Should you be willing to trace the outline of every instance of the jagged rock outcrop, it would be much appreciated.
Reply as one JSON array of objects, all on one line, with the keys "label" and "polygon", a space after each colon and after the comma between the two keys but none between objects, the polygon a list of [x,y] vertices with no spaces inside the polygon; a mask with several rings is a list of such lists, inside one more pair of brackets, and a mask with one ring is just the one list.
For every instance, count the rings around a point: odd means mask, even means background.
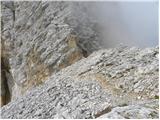
[{"label": "jagged rock outcrop", "polygon": [[84,3],[76,2],[48,2],[44,1],[26,2],[18,2],[8,1],[10,2],[2,1],[2,37],[9,46],[8,46],[10,54],[9,58],[8,58],[10,66],[10,71],[13,77],[14,84],[11,90],[13,100],[23,94],[29,89],[33,87],[43,83],[52,73],[55,73],[64,68],[87,56],[94,51],[100,48],[100,44],[99,37],[96,31],[96,22],[92,20],[87,12],[86,7]]},{"label": "jagged rock outcrop", "polygon": [[1,22],[1,27],[2,31],[1,38],[1,94],[1,117],[4,118],[158,118],[159,116],[158,112],[159,108],[158,102],[159,98],[159,92],[158,75],[159,71],[158,56],[159,54],[158,47],[153,48],[137,49],[139,48],[121,46],[113,49],[101,49],[103,45],[102,45],[98,30],[100,29],[97,23],[92,18],[88,9],[88,4],[81,2],[71,2],[57,1],[51,2],[43,1],[23,2],[3,1],[1,11],[2,15]]},{"label": "jagged rock outcrop", "polygon": [[159,110],[157,106],[158,106],[158,101],[150,101],[148,102],[140,103],[136,105],[130,105],[122,107],[117,107],[112,109],[112,111],[99,117],[101,119],[105,118],[114,119],[143,119],[141,118],[145,119],[149,119],[158,118],[158,114],[157,111]]},{"label": "jagged rock outcrop", "polygon": [[63,69],[55,74],[54,74],[47,79],[44,84],[33,88],[29,91],[23,96],[2,107],[2,118],[158,118],[159,108],[158,101],[159,97],[158,92],[158,78],[159,78],[158,74],[159,70],[158,59],[159,52],[158,47],[154,48],[139,49],[137,48],[120,47],[113,49],[107,49],[96,51],[86,58],[84,58],[68,67]]},{"label": "jagged rock outcrop", "polygon": [[117,107],[112,109],[112,111],[99,117],[101,119],[105,118],[114,119],[136,119],[134,118],[139,119],[149,119],[158,118],[158,114],[157,112],[158,108],[157,110],[158,101],[150,101],[152,102],[141,103],[136,105],[132,105],[121,107]]}]

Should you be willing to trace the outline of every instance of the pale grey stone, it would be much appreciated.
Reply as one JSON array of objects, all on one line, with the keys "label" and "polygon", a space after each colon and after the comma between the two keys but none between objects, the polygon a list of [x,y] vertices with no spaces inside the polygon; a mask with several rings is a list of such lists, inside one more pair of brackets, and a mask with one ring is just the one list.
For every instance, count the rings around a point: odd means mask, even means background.
[{"label": "pale grey stone", "polygon": [[33,2],[16,2],[6,3],[3,0],[2,5],[2,37],[8,46],[10,53],[9,59],[10,71],[13,78],[8,83],[13,82],[9,89],[12,94],[12,98],[11,102],[1,108],[2,118],[48,118],[52,119],[57,118],[75,118],[110,118],[158,118],[158,106],[157,102],[159,98],[158,80],[159,78],[159,58],[157,57],[159,54],[159,47],[141,49],[134,47],[120,46],[116,48],[108,49],[101,49],[101,39],[96,28],[97,24],[90,16],[90,15],[87,11],[87,4],[79,2],[49,2],[45,1]]}]

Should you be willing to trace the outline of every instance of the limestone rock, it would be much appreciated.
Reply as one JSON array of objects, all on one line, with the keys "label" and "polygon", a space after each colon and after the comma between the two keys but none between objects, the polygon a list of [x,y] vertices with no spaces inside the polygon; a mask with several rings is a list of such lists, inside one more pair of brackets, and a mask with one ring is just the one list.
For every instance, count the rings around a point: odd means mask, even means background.
[{"label": "limestone rock", "polygon": [[84,2],[73,2],[55,1],[51,2],[43,1],[24,2],[2,1],[2,27],[1,25],[2,31],[1,57],[2,61],[1,82],[2,89],[1,94],[1,101],[4,106],[0,108],[1,112],[2,118],[66,118],[148,118],[158,118],[159,116],[158,112],[159,88],[158,90],[159,68],[158,60],[159,52],[159,47],[141,49],[133,47],[122,46],[111,49],[103,49],[98,30],[99,28],[97,23],[91,17],[87,7],[89,6]]},{"label": "limestone rock", "polygon": [[[158,90],[158,58],[156,57],[159,53],[158,52],[158,48],[152,48],[142,49],[123,47],[113,49],[101,50],[95,52],[86,58],[84,58],[72,65],[65,68],[48,78],[43,85],[39,86],[28,91],[25,95],[18,99],[14,100],[10,103],[2,108],[2,118],[97,118],[101,117],[110,118],[158,118],[158,101],[156,97]],[[147,74],[138,70],[144,67],[148,68]],[[140,88],[140,91],[134,91],[139,88]],[[134,86],[139,83],[138,87]]]},{"label": "limestone rock", "polygon": [[48,2],[44,1],[26,2],[10,2],[2,1],[2,35],[6,42],[6,43],[10,44],[10,52],[9,63],[11,68],[10,71],[12,74],[14,81],[14,86],[12,89],[14,96],[11,98],[14,99],[25,93],[29,89],[33,87],[43,83],[52,73],[55,73],[64,68],[87,56],[95,50],[99,49],[98,35],[95,28],[96,23],[92,20],[84,9],[86,7],[84,3],[68,2]]},{"label": "limestone rock", "polygon": [[[112,109],[112,111],[106,114],[99,117],[98,120],[99,118],[104,119],[104,118],[115,119],[149,119],[158,118],[158,101],[156,101],[156,104],[152,102],[147,103],[143,104],[135,105],[131,105],[123,107],[117,107]],[[153,105],[151,108],[152,103],[155,107],[155,109],[153,109]]]}]

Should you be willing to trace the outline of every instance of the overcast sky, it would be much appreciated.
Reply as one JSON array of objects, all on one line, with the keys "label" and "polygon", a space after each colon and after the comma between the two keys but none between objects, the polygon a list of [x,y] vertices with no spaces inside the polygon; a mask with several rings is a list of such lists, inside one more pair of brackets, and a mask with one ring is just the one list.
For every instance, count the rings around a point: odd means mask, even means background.
[{"label": "overcast sky", "polygon": [[95,18],[101,26],[101,33],[103,40],[106,44],[105,46],[108,47],[114,47],[121,43],[123,43],[126,45],[131,46],[146,47],[150,47],[158,45],[158,2],[127,2],[123,1],[125,2],[92,2],[90,5],[90,10]]}]

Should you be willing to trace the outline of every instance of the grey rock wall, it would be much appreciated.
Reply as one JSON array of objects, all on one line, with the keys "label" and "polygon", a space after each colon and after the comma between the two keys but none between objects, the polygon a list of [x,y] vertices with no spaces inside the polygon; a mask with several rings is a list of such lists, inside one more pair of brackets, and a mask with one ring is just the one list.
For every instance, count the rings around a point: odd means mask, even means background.
[{"label": "grey rock wall", "polygon": [[10,56],[9,60],[11,69],[10,70],[14,79],[14,86],[12,89],[13,94],[12,99],[13,99],[21,95],[31,88],[38,85],[43,83],[50,75],[74,63],[80,59],[87,56],[94,51],[100,48],[100,45],[98,41],[99,38],[95,28],[96,22],[91,19],[87,13],[85,4],[77,2],[41,2],[35,1],[33,2],[2,2],[2,24],[3,22],[2,31],[2,35],[5,41],[5,44],[8,44],[8,49],[10,49]]},{"label": "grey rock wall", "polygon": [[1,97],[9,95],[7,99],[1,99],[1,102],[4,106],[0,108],[2,118],[124,118],[158,118],[159,85],[158,81],[159,79],[159,47],[141,49],[133,47],[122,46],[111,49],[103,49],[103,44],[99,35],[99,26],[96,21],[93,20],[88,9],[88,4],[84,2],[48,2],[44,1],[22,2],[11,2],[2,1],[2,21],[2,41],[1,56],[3,59],[3,74],[1,82],[2,89]]},{"label": "grey rock wall", "polygon": [[2,118],[136,118],[158,118],[158,112],[159,107],[158,102],[158,83],[158,48],[141,49],[133,48],[121,47],[116,49],[100,50],[95,52],[88,57],[80,60],[80,61],[68,67],[63,69],[57,73],[49,77],[47,81],[46,80],[44,84],[29,91],[23,96],[13,101],[7,105],[2,108]]}]

